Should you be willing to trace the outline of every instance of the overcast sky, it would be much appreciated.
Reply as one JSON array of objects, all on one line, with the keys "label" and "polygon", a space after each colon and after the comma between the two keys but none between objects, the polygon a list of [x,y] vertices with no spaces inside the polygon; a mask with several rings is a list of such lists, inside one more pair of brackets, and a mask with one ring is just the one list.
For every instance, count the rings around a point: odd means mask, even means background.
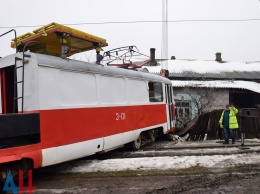
[{"label": "overcast sky", "polygon": [[[64,24],[69,24],[101,22],[155,21],[161,21],[162,17],[162,0],[75,0],[71,1],[51,0],[12,0],[2,1],[0,7],[0,34],[1,34],[13,28],[2,28],[5,27],[26,26],[45,25],[52,22]],[[169,42],[169,57],[174,55],[178,59],[188,59],[215,60],[215,52],[222,52],[222,60],[233,61],[260,61],[260,20],[257,21],[237,22],[169,22],[168,26]],[[226,20],[249,19],[260,19],[260,0],[168,0],[168,21],[183,20]],[[136,45],[142,53],[149,54],[149,49],[152,47],[156,48],[156,57],[161,58],[162,23],[118,23],[116,24],[88,24],[73,26],[69,26],[107,39],[109,46],[104,48],[104,51],[123,46]],[[10,41],[13,37],[13,33],[0,38],[0,57],[12,53],[16,50],[10,48]],[[38,27],[21,27],[16,29],[18,35],[32,31]],[[91,53],[83,56],[90,57]]]}]

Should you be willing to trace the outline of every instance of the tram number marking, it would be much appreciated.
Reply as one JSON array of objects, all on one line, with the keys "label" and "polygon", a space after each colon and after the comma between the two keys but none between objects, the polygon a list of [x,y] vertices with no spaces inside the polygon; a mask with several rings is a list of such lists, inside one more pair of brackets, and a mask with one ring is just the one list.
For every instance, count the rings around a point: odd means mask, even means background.
[{"label": "tram number marking", "polygon": [[116,120],[125,120],[126,118],[126,113],[116,113]]}]

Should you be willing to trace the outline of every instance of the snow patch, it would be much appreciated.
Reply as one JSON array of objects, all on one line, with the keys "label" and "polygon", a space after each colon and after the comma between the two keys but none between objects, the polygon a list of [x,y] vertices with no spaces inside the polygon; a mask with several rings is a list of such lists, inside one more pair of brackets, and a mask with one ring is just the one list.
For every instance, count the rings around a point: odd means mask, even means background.
[{"label": "snow patch", "polygon": [[198,165],[204,167],[218,167],[220,168],[225,167],[229,167],[233,166],[238,165],[252,164],[259,163],[260,159],[260,155],[255,153],[248,154],[242,154],[220,155],[215,155],[193,156],[177,156],[169,157],[171,156],[159,157],[152,157],[130,158],[115,159],[99,160],[93,160],[81,162],[79,166],[75,167],[67,172],[100,172],[98,171],[105,172],[119,171],[134,170],[170,170],[188,168],[193,167]]}]

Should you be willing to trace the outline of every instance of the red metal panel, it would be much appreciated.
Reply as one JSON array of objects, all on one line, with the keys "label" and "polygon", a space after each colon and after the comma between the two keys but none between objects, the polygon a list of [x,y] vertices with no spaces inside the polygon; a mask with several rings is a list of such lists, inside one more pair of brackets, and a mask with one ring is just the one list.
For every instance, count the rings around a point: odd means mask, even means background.
[{"label": "red metal panel", "polygon": [[176,115],[175,110],[175,104],[172,104],[172,108],[171,106],[172,110],[172,117],[174,120]]},{"label": "red metal panel", "polygon": [[166,113],[165,104],[158,105],[127,106],[117,107],[109,107],[91,108],[71,109],[49,110],[44,110],[40,111],[41,141],[42,148],[47,148],[74,143],[107,136],[156,125],[166,123]]},{"label": "red metal panel", "polygon": [[48,148],[75,143],[116,134],[147,127],[160,124],[166,123],[166,113],[165,104],[158,105],[149,105],[133,106],[111,107],[90,108],[72,109],[48,110],[40,110],[41,136],[41,143],[37,144],[5,149],[0,149],[0,163],[17,160],[24,158],[31,158],[34,162],[34,168],[40,167],[42,164],[42,154],[41,149]]},{"label": "red metal panel", "polygon": [[0,163],[4,163],[12,161],[21,160],[21,155],[20,155],[12,154],[14,155],[3,156],[5,157],[0,157]]},{"label": "red metal panel", "polygon": [[29,158],[33,160],[34,164],[34,168],[41,167],[42,163],[42,153],[40,149],[40,144],[35,144],[31,145],[23,146],[13,148],[3,149],[0,150],[0,163],[2,163],[19,160],[23,158]]}]

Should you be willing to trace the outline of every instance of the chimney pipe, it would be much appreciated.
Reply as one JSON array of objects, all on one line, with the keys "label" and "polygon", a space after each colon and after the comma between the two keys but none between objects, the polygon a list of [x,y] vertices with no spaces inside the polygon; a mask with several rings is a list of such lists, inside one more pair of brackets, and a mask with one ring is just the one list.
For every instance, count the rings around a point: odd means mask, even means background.
[{"label": "chimney pipe", "polygon": [[218,52],[216,53],[216,57],[215,61],[220,62],[222,61],[221,54],[222,53]]},{"label": "chimney pipe", "polygon": [[155,58],[155,50],[157,49],[153,48],[150,48],[150,58],[151,62],[150,60],[150,66],[155,66],[157,64],[157,60]]}]

